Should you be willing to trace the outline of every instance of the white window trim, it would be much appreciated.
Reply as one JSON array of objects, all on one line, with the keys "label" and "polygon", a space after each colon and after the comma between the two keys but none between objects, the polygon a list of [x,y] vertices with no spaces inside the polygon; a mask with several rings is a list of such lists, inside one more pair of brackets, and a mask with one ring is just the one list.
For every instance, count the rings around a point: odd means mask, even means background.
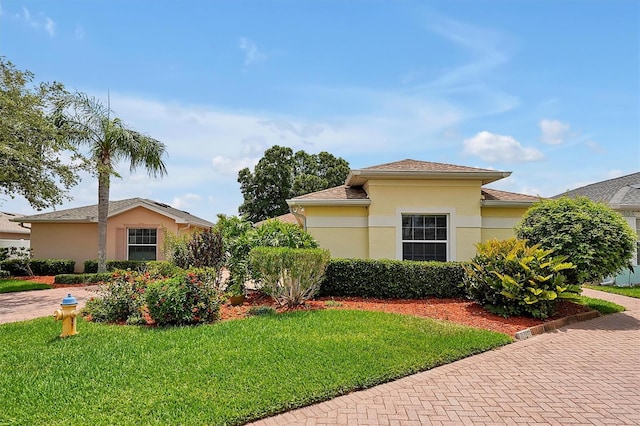
[{"label": "white window trim", "polygon": [[397,208],[396,211],[395,225],[396,231],[396,260],[403,260],[402,217],[404,215],[443,215],[447,216],[447,244],[446,261],[456,261],[456,231],[457,225],[456,212],[455,208],[412,208]]},{"label": "white window trim", "polygon": [[[127,260],[130,260],[130,247],[155,247],[155,253],[156,261],[158,258],[158,229],[151,227],[127,227],[126,230],[126,254]],[[129,231],[132,230],[156,230],[156,244],[130,244],[129,241],[129,236],[130,238]]]}]

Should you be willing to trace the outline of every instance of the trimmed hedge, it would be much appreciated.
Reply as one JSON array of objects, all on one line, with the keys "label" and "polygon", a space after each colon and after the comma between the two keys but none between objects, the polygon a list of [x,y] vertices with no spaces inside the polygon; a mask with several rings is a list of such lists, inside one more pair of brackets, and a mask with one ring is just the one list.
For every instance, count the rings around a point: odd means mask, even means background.
[{"label": "trimmed hedge", "polygon": [[8,271],[2,270],[0,270],[0,279],[5,279],[9,278],[10,275]]},{"label": "trimmed hedge", "polygon": [[54,283],[59,284],[85,284],[90,283],[90,284],[102,282],[107,282],[112,280],[112,273],[109,272],[100,274],[96,273],[86,274],[62,274],[56,275],[54,279]]},{"label": "trimmed hedge", "polygon": [[[128,270],[137,271],[145,269],[147,261],[126,260],[117,261],[111,260],[107,262],[107,271],[124,270]],[[98,268],[98,264],[97,260],[89,260],[84,262],[84,273],[97,273]]]},{"label": "trimmed hedge", "polygon": [[464,297],[465,291],[462,285],[465,274],[462,262],[422,262],[412,261],[357,259],[332,259],[328,263],[324,278],[321,284],[319,296],[350,296],[359,297],[415,299],[431,297],[443,298]]},{"label": "trimmed hedge", "polygon": [[[30,259],[28,262],[34,275],[55,275],[73,273],[76,261],[64,259]],[[7,270],[13,276],[24,276],[28,275],[25,266],[26,261],[22,259],[8,259],[0,262],[0,269]]]}]

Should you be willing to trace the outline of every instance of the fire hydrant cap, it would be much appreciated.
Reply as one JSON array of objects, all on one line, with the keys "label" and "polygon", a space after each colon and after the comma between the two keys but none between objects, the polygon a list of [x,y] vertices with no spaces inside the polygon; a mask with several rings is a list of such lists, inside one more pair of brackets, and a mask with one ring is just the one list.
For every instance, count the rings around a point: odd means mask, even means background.
[{"label": "fire hydrant cap", "polygon": [[76,305],[77,303],[77,301],[75,297],[74,298],[71,294],[67,294],[69,295],[63,299],[61,305]]}]

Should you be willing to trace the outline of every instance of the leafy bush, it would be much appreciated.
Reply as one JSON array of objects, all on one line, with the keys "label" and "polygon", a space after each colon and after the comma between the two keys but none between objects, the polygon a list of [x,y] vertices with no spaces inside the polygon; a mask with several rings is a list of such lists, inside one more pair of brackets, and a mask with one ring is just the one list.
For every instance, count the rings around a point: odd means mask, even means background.
[{"label": "leafy bush", "polygon": [[24,247],[14,247],[3,248],[1,256],[4,260],[0,261],[0,268],[9,271],[10,275],[17,276],[33,276],[34,274],[31,269],[30,262],[32,255],[32,249]]},{"label": "leafy bush", "polygon": [[[107,262],[107,271],[126,270],[136,271],[140,272],[145,270],[149,261],[131,260],[121,260],[117,261],[111,260]],[[98,260],[88,260],[84,262],[84,273],[97,273],[98,267]]]},{"label": "leafy bush", "polygon": [[107,322],[128,321],[130,317],[136,318],[141,315],[145,300],[144,295],[149,277],[148,275],[130,271],[114,272],[111,281],[100,285],[98,291],[98,296],[87,302],[83,310],[83,314],[92,316],[92,320],[99,322]]},{"label": "leafy bush", "polygon": [[148,273],[151,277],[156,278],[167,278],[176,275],[184,273],[183,269],[175,265],[169,261],[146,261],[145,266],[143,270]]},{"label": "leafy bush", "polygon": [[201,280],[195,272],[187,272],[186,274],[152,283],[148,286],[145,297],[150,317],[159,325],[183,325],[214,322],[219,316],[219,309],[222,298],[220,290],[210,283]]},{"label": "leafy bush", "polygon": [[512,238],[504,241],[492,240],[476,245],[477,253],[470,263],[464,267],[467,273],[464,284],[470,297],[491,312],[507,317],[513,315],[527,315],[536,318],[545,318],[553,314],[557,299],[576,299],[581,291],[579,286],[565,284],[566,276],[562,273],[574,268],[574,264],[565,262],[566,256],[551,256],[552,250],[543,250],[537,245],[529,247],[524,240]]},{"label": "leafy bush", "polygon": [[75,262],[74,260],[58,259],[31,259],[29,264],[34,275],[47,275],[70,274],[74,273]]},{"label": "leafy bush", "polygon": [[59,284],[89,284],[103,282],[107,282],[112,279],[113,273],[109,272],[108,273],[82,274],[59,274],[54,277],[54,283]]},{"label": "leafy bush", "polygon": [[10,274],[9,271],[1,270],[0,271],[0,279],[4,279],[9,278]]},{"label": "leafy bush", "polygon": [[272,315],[276,313],[276,311],[273,307],[269,306],[253,306],[247,311],[247,316],[261,316]]},{"label": "leafy bush", "polygon": [[223,237],[221,231],[216,228],[209,228],[205,230],[196,231],[190,234],[186,234],[178,236],[165,231],[165,237],[163,251],[166,257],[175,265],[183,269],[206,267],[212,267],[218,270],[224,265],[226,260],[223,243]]},{"label": "leafy bush", "polygon": [[260,274],[263,289],[282,306],[286,305],[290,307],[300,305],[317,293],[330,256],[328,250],[316,249],[296,249],[284,247],[280,248],[266,247],[256,247],[250,253],[250,260],[252,269]]},{"label": "leafy bush", "polygon": [[528,240],[530,244],[539,244],[544,249],[553,250],[556,255],[567,256],[570,261],[576,265],[576,269],[568,272],[567,276],[570,282],[579,284],[600,279],[608,275],[614,275],[630,264],[637,240],[634,230],[628,225],[621,215],[602,203],[596,203],[585,197],[571,198],[564,197],[554,200],[544,200],[533,205],[525,214],[516,228],[516,237]]},{"label": "leafy bush", "polygon": [[320,288],[320,296],[348,296],[359,297],[415,299],[431,297],[446,298],[465,296],[465,291],[459,286],[463,281],[465,273],[462,264],[458,262],[422,262],[412,261],[361,259],[332,259],[327,266],[325,276]]}]

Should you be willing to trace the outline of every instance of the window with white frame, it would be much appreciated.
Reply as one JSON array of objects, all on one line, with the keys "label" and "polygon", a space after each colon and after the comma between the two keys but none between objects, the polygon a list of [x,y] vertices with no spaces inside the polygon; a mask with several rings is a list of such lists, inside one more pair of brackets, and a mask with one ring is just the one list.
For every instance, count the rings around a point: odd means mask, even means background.
[{"label": "window with white frame", "polygon": [[133,228],[128,228],[128,260],[156,260],[157,246],[157,229]]},{"label": "window with white frame", "polygon": [[427,261],[431,260],[442,261],[447,261],[448,245],[448,220],[447,215],[427,214],[402,214],[402,260],[408,260]]}]

